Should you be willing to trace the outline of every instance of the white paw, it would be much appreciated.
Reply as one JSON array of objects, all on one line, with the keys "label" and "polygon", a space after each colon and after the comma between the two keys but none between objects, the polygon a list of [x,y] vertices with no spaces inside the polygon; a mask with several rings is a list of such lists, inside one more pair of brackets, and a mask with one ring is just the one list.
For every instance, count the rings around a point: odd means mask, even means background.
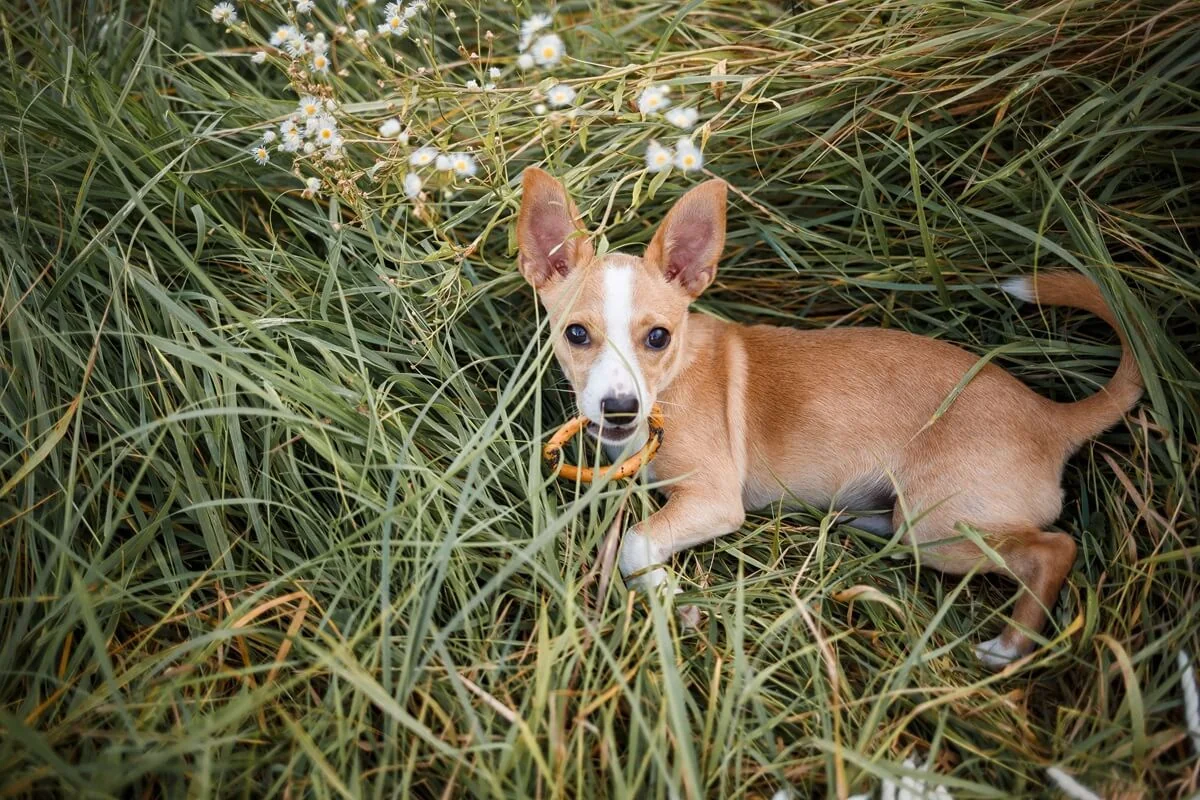
[{"label": "white paw", "polygon": [[1020,649],[1003,641],[1001,635],[978,645],[974,648],[976,656],[983,665],[991,669],[998,670],[1011,663],[1022,655]]},{"label": "white paw", "polygon": [[676,609],[681,627],[687,630],[699,630],[703,618],[703,614],[697,606],[686,605],[688,606],[680,606]]},{"label": "white paw", "polygon": [[665,568],[647,569],[652,566],[663,562],[663,557],[652,540],[633,529],[624,534],[618,559],[618,564],[621,574],[626,577],[629,588],[648,592],[666,583],[667,575]]}]

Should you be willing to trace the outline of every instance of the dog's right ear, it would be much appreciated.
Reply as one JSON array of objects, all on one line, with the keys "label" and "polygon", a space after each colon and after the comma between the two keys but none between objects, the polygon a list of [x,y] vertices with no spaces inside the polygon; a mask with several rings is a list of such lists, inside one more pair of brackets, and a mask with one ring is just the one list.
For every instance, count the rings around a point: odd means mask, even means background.
[{"label": "dog's right ear", "polygon": [[539,290],[548,282],[559,278],[593,258],[594,250],[579,219],[577,210],[561,183],[539,168],[529,167],[523,173],[523,193],[518,220],[517,236],[519,251],[519,268],[525,278],[535,289]]}]

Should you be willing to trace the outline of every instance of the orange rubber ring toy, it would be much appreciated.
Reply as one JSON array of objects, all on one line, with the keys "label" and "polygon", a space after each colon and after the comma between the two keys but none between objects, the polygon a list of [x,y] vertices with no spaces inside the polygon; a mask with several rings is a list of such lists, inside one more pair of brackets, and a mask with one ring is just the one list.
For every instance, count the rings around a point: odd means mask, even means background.
[{"label": "orange rubber ring toy", "polygon": [[556,471],[559,478],[569,481],[593,482],[598,476],[614,480],[632,477],[646,464],[653,460],[664,436],[663,420],[661,409],[657,404],[652,409],[648,422],[648,439],[642,449],[618,466],[611,466],[600,470],[597,476],[592,468],[562,463],[562,449],[568,441],[588,424],[589,420],[582,416],[570,420],[559,429],[543,448],[543,456],[552,471]]}]

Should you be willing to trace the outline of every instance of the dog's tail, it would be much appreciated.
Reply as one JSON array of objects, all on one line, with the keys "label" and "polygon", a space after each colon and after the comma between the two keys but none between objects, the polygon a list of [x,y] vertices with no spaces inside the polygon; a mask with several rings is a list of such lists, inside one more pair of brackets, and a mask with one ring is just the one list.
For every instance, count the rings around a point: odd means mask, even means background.
[{"label": "dog's tail", "polygon": [[1000,287],[1014,297],[1041,305],[1057,305],[1079,308],[1093,313],[1111,326],[1121,341],[1122,353],[1117,370],[1106,386],[1083,400],[1057,405],[1063,429],[1073,450],[1112,426],[1137,402],[1143,391],[1142,377],[1126,337],[1118,325],[1112,310],[1093,281],[1074,271],[1061,270],[1041,273],[1034,277],[1019,277],[1004,282]]}]

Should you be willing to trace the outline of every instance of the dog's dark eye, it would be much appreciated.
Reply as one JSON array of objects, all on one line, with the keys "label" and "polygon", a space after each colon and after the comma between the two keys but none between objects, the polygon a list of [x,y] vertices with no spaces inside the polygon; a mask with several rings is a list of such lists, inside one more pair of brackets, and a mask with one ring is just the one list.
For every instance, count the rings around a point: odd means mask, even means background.
[{"label": "dog's dark eye", "polygon": [[571,344],[579,346],[588,344],[590,340],[588,332],[584,326],[577,324],[570,324],[565,330],[565,335],[567,339]]},{"label": "dog's dark eye", "polygon": [[670,341],[670,333],[664,328],[660,327],[656,327],[649,332],[646,338],[646,343],[649,348],[656,350],[661,350],[667,347]]}]

